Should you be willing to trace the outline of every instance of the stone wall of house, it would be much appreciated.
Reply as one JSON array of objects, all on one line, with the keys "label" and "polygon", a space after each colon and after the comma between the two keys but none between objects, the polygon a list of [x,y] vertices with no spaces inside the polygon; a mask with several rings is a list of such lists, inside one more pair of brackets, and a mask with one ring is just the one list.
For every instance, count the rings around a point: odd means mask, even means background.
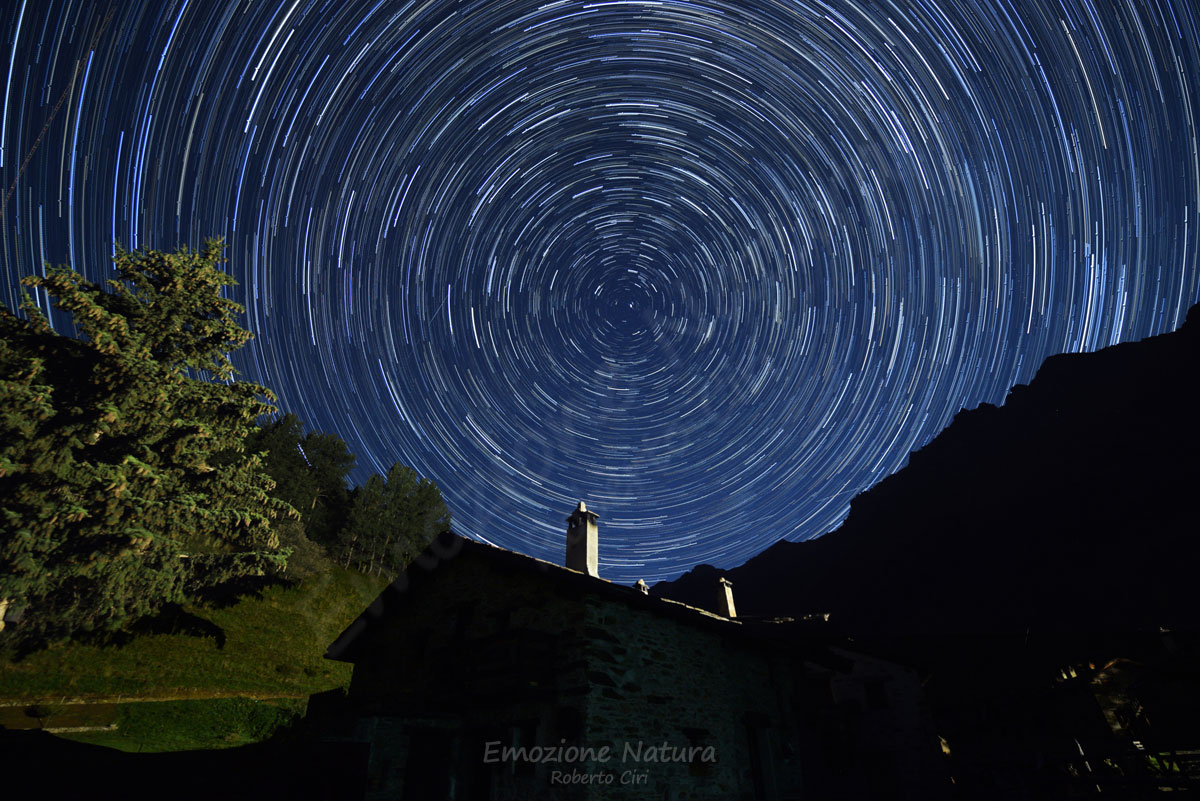
[{"label": "stone wall of house", "polygon": [[414,592],[402,595],[401,608],[391,610],[370,635],[369,653],[356,660],[350,700],[372,724],[365,736],[372,744],[367,799],[403,799],[406,781],[421,773],[417,760],[433,758],[421,750],[433,739],[451,752],[448,765],[428,765],[429,770],[447,770],[455,787],[445,789],[456,797],[465,797],[473,783],[490,783],[495,801],[585,798],[583,787],[551,784],[552,764],[509,759],[485,762],[489,743],[500,743],[491,750],[493,756],[503,747],[550,745],[569,735],[578,740],[587,688],[579,621],[584,613],[581,600],[559,591],[544,576],[525,570],[512,570],[467,551],[439,566]]},{"label": "stone wall of house", "polygon": [[730,801],[755,798],[756,783],[761,797],[771,799],[799,793],[803,782],[800,753],[779,746],[799,740],[798,729],[805,725],[793,715],[793,676],[806,670],[803,665],[747,646],[734,621],[716,621],[702,628],[669,616],[641,613],[620,602],[593,597],[588,599],[586,636],[590,686],[586,727],[590,745],[609,745],[614,758],[602,769],[615,776],[614,785],[593,788],[588,798],[648,801],[669,798],[681,801]]}]

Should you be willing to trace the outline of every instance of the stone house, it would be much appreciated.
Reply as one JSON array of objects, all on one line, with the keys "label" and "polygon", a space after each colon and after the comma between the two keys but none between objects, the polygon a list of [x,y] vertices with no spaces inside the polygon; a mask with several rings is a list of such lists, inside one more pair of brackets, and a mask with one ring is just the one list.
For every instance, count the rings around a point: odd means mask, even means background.
[{"label": "stone house", "polygon": [[647,595],[644,584],[621,586],[597,577],[596,517],[580,502],[568,529],[566,567],[449,534],[439,539],[331,645],[329,656],[355,665],[340,739],[367,745],[366,799],[521,799],[672,799],[696,801],[891,798],[936,798],[943,792],[940,754],[914,671],[858,652],[821,631],[821,621],[738,619],[728,582],[713,588],[719,614]]}]

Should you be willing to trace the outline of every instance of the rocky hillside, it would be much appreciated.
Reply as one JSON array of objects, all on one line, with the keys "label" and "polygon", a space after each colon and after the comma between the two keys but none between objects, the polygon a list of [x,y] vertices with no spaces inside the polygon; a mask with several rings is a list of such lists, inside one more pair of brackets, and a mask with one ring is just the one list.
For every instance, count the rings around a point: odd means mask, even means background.
[{"label": "rocky hillside", "polygon": [[1196,462],[1200,459],[1200,307],[1195,307],[1180,331],[1087,354],[1060,355],[1047,359],[1030,385],[1014,387],[1002,407],[987,405],[960,413],[946,430],[910,458],[908,466],[854,499],[846,522],[836,531],[803,544],[781,541],[736,569],[720,571],[704,564],[675,580],[654,586],[653,593],[705,607],[713,606],[719,574],[732,579],[739,614],[794,615],[828,611],[840,629],[862,636],[964,633],[993,634],[1066,631],[1112,632],[1166,628],[1200,630],[1200,581],[1195,580],[1200,534]]}]

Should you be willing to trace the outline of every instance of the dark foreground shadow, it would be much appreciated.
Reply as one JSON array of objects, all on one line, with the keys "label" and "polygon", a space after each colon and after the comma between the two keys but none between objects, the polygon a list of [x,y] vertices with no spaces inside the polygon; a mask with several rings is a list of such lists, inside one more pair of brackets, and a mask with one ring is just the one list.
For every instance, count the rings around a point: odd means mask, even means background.
[{"label": "dark foreground shadow", "polygon": [[309,799],[327,801],[363,798],[366,754],[353,744],[331,743],[316,744],[287,734],[270,741],[234,749],[156,754],[131,754],[62,739],[40,731],[16,731],[0,729],[0,770],[3,776],[3,797],[98,801],[110,799],[170,799],[205,801],[217,799]]},{"label": "dark foreground shadow", "polygon": [[227,636],[222,628],[209,620],[187,611],[177,604],[170,604],[155,616],[138,622],[126,640],[132,640],[139,636],[157,634],[178,634],[195,637],[205,637],[212,638],[219,649],[223,649]]}]

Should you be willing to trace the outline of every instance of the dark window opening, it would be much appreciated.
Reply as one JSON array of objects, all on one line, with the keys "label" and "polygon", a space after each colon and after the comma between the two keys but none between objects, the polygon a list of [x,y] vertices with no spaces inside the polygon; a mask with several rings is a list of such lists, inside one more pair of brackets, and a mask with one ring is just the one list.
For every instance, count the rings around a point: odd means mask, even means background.
[{"label": "dark window opening", "polygon": [[707,729],[686,727],[681,730],[688,739],[689,749],[693,749],[690,754],[689,775],[702,777],[711,775],[713,763],[704,759],[705,755],[703,748],[712,745],[711,734]]},{"label": "dark window opening", "polygon": [[416,799],[449,798],[450,782],[452,768],[452,740],[449,732],[433,729],[414,729],[410,733],[408,754],[404,774],[403,799]]},{"label": "dark window opening", "polygon": [[556,710],[555,717],[555,733],[559,740],[565,739],[570,744],[577,744],[583,732],[583,722],[581,712],[576,707],[561,707]]},{"label": "dark window opening", "polygon": [[[517,723],[512,729],[512,742],[514,747],[532,748],[538,744],[536,740],[538,725],[537,720],[525,720]],[[515,760],[513,764],[515,775],[529,777],[534,775],[537,766],[535,762],[524,760]]]}]

